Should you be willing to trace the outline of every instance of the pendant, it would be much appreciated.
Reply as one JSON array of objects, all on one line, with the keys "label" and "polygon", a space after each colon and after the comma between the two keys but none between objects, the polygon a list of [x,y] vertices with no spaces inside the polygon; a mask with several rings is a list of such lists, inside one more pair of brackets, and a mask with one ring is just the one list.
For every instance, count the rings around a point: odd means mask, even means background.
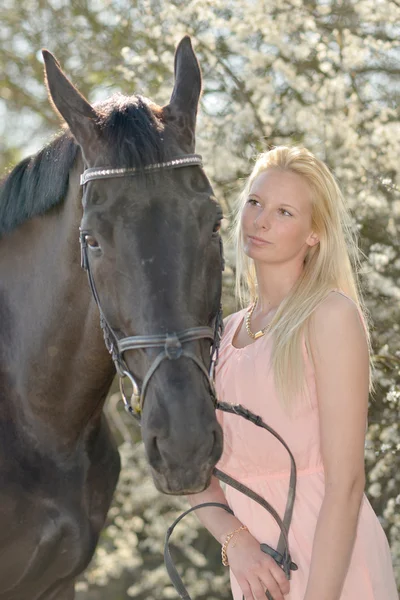
[{"label": "pendant", "polygon": [[264,335],[265,332],[261,330],[257,332],[254,335],[254,339],[256,340]]}]

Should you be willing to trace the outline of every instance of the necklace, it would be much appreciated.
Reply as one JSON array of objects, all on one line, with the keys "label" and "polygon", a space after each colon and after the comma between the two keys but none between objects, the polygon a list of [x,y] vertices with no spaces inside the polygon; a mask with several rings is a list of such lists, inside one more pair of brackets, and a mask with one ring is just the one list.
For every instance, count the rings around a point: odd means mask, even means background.
[{"label": "necklace", "polygon": [[249,311],[247,313],[245,317],[245,326],[247,333],[252,339],[256,340],[264,335],[268,330],[270,326],[270,323],[268,324],[262,329],[255,333],[252,332],[250,324],[251,317],[253,313],[257,303],[257,298]]}]

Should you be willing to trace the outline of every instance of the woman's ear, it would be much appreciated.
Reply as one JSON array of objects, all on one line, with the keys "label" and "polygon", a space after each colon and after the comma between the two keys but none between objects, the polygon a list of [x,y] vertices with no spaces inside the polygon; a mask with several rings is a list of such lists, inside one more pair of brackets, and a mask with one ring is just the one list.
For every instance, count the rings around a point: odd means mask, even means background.
[{"label": "woman's ear", "polygon": [[311,247],[312,247],[319,243],[319,238],[317,234],[313,232],[307,237],[306,243]]}]

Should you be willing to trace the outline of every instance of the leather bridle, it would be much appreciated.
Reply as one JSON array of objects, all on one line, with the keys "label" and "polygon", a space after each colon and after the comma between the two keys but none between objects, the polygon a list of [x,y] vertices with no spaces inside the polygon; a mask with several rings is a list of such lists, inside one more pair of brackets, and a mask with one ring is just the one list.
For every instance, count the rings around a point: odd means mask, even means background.
[{"label": "leather bridle", "polygon": [[[103,333],[106,346],[113,359],[119,379],[121,393],[125,408],[128,413],[140,422],[141,415],[149,382],[159,366],[165,360],[176,360],[184,356],[192,360],[204,374],[209,384],[211,397],[215,406],[216,400],[214,385],[214,370],[217,363],[221,336],[223,330],[222,309],[221,304],[215,319],[213,328],[208,326],[187,328],[181,331],[155,335],[142,335],[119,338],[108,323],[101,306],[90,265],[86,237],[87,233],[80,228],[81,266],[87,273],[90,287],[100,313],[100,323]],[[200,155],[193,154],[172,159],[168,161],[146,165],[142,168],[113,168],[103,167],[86,169],[81,176],[80,182],[83,187],[92,180],[132,176],[142,172],[146,173],[161,170],[179,168],[189,166],[202,166],[202,159]],[[153,362],[143,380],[141,389],[134,376],[129,369],[124,358],[124,353],[129,350],[142,349],[148,348],[162,348]],[[196,355],[185,348],[184,344],[201,339],[208,339],[212,342],[210,354],[210,364],[208,368]],[[132,392],[129,399],[124,383],[126,378],[131,382]],[[221,237],[220,243],[222,271],[224,267]]]}]

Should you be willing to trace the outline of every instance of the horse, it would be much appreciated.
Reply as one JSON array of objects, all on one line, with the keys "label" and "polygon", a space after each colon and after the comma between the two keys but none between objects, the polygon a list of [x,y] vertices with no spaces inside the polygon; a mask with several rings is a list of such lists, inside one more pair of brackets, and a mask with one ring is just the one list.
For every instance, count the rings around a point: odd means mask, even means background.
[{"label": "horse", "polygon": [[[73,600],[75,580],[92,558],[121,470],[117,447],[103,413],[103,404],[116,373],[133,386],[132,398],[139,401],[142,436],[153,480],[158,489],[169,494],[197,493],[206,487],[222,451],[222,433],[214,412],[211,369],[219,326],[222,271],[220,235],[221,210],[195,149],[195,124],[201,88],[201,72],[189,38],[185,36],[175,51],[175,80],[170,102],[162,107],[144,97],[118,95],[92,106],[64,74],[58,62],[48,51],[43,51],[46,81],[51,103],[65,122],[63,132],[34,156],[24,159],[3,179],[0,189],[0,600]],[[136,407],[127,401],[128,410],[135,413]]]}]

